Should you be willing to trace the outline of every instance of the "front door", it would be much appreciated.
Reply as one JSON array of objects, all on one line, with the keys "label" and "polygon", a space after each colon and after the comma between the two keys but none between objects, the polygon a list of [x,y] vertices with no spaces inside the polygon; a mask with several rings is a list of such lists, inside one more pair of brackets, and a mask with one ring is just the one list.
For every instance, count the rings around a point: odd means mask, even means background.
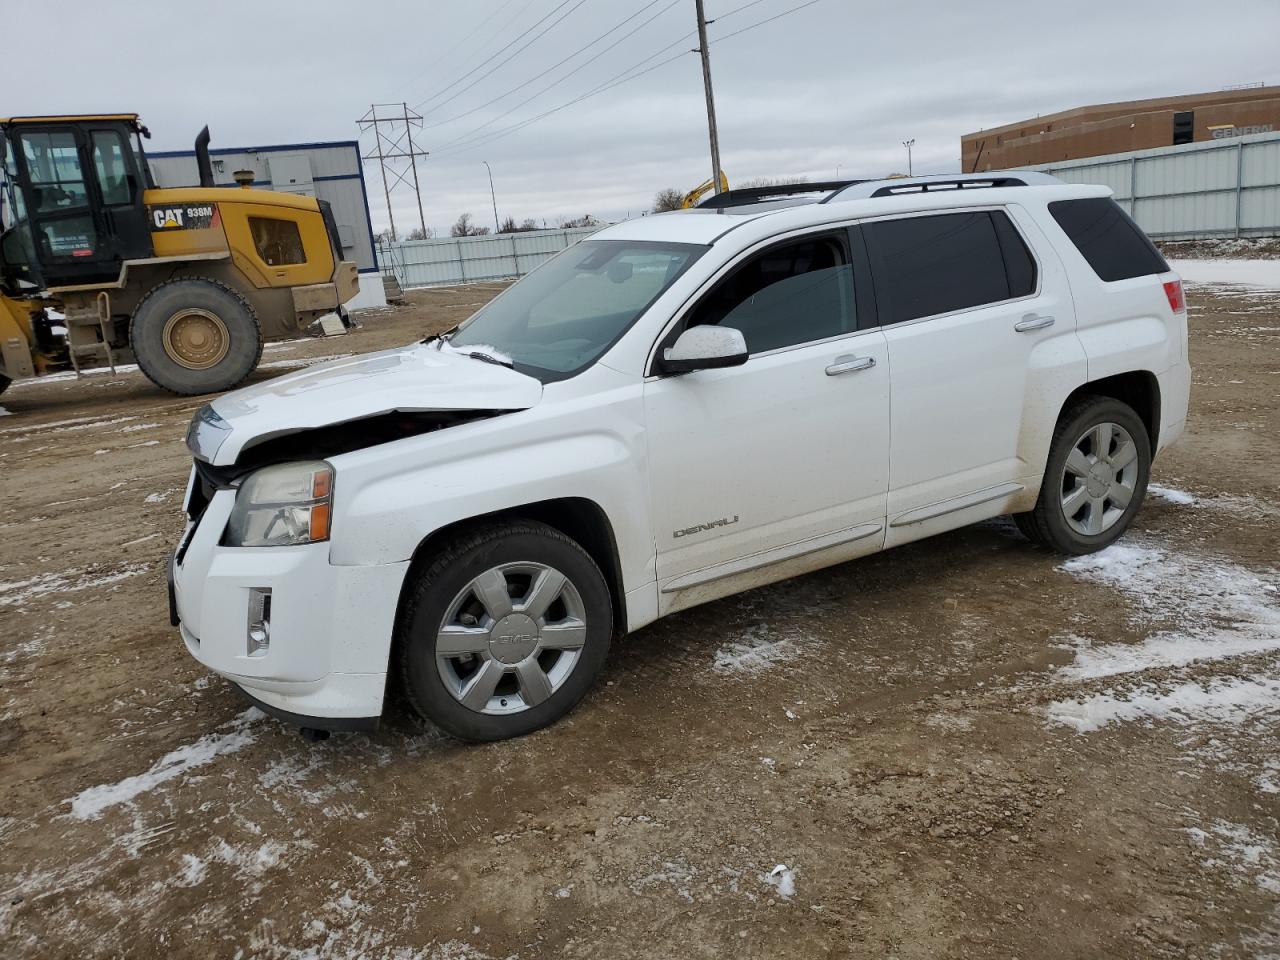
[{"label": "front door", "polygon": [[734,266],[696,302],[664,344],[686,326],[712,322],[743,331],[751,357],[743,366],[649,379],[644,389],[660,610],[661,614],[878,549],[882,542],[888,471],[889,375],[885,337],[877,330],[858,331],[847,233],[840,231],[775,244]]},{"label": "front door", "polygon": [[145,258],[152,255],[151,234],[153,226],[148,217],[143,200],[144,182],[137,158],[129,144],[129,130],[123,126],[91,127],[88,131],[88,143],[96,185],[101,204],[104,234],[110,247],[109,257],[116,261]]}]

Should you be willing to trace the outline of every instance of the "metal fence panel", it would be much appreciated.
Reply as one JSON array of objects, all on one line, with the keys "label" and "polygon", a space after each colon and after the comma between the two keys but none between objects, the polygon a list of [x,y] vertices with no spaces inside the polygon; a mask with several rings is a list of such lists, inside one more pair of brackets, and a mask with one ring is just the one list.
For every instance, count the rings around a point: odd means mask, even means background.
[{"label": "metal fence panel", "polygon": [[1027,167],[1052,174],[1068,182],[1101,184],[1111,188],[1115,196],[1149,235],[1159,239],[1280,235],[1280,134],[1269,133]]},{"label": "metal fence panel", "polygon": [[386,242],[380,246],[379,256],[384,270],[394,273],[402,288],[433,286],[512,279],[523,276],[563,249],[598,231],[602,227],[586,227],[475,237]]}]

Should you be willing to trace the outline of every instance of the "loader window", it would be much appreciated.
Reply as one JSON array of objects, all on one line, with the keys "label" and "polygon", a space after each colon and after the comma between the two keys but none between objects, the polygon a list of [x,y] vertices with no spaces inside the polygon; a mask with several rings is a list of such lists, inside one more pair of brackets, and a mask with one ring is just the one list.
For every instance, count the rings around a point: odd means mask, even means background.
[{"label": "loader window", "polygon": [[70,132],[31,132],[22,134],[20,138],[30,176],[32,201],[36,213],[54,213],[87,206],[87,191],[74,134]]},{"label": "loader window", "polygon": [[268,218],[250,217],[248,221],[258,254],[266,264],[274,266],[306,263],[306,258],[297,224],[292,221]]},{"label": "loader window", "polygon": [[100,189],[106,206],[128,205],[133,202],[125,144],[120,134],[115,131],[96,131],[92,134],[93,158]]}]

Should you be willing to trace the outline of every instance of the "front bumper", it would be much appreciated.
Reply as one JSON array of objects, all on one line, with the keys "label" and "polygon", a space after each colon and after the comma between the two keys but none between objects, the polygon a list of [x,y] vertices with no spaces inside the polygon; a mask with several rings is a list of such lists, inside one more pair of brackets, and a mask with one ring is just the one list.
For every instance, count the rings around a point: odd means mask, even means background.
[{"label": "front bumper", "polygon": [[[186,648],[198,661],[233,682],[263,708],[289,722],[320,729],[366,729],[376,725],[382,707],[396,608],[408,562],[368,566],[331,566],[328,543],[274,548],[238,548],[220,546],[235,491],[216,491],[199,522],[187,531],[171,565],[173,607]],[[261,649],[249,643],[251,595],[253,591],[270,591],[269,643]]]}]

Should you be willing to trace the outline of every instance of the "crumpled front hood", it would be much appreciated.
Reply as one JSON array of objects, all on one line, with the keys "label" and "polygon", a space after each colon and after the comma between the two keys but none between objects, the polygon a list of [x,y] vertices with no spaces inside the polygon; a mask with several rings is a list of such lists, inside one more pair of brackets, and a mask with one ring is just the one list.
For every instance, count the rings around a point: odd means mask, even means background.
[{"label": "crumpled front hood", "polygon": [[327,363],[226,394],[199,409],[187,434],[187,443],[194,456],[215,465],[231,465],[244,449],[274,437],[395,412],[518,410],[533,407],[543,394],[541,382],[502,365],[480,361],[460,353],[440,350],[432,342]]}]

